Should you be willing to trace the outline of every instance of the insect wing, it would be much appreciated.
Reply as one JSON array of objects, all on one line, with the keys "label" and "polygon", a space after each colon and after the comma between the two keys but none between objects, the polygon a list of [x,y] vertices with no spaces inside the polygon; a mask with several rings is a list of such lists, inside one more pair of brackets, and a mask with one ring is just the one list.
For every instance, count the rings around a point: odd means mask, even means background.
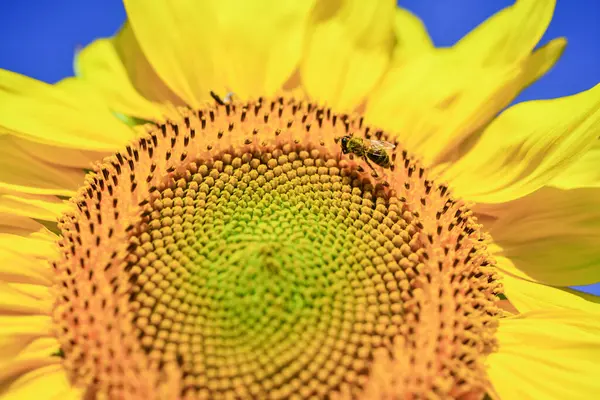
[{"label": "insect wing", "polygon": [[386,154],[387,150],[391,150],[397,147],[393,144],[388,142],[375,140],[369,140],[368,143],[368,153],[375,155],[379,155]]}]

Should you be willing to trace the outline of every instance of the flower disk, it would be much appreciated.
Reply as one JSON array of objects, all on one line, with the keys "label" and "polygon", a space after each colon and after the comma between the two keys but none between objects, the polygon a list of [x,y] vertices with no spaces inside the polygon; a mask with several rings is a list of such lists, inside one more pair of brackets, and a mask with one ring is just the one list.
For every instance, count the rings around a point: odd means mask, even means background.
[{"label": "flower disk", "polygon": [[501,291],[483,243],[487,240],[464,203],[451,197],[448,188],[427,178],[426,170],[398,146],[389,155],[398,164],[377,180],[360,168],[361,160],[342,160],[335,136],[351,134],[388,140],[386,133],[364,126],[361,118],[336,114],[312,104],[284,98],[209,106],[201,110],[179,110],[180,118],[164,124],[147,124],[140,140],[96,166],[73,203],[75,208],[60,222],[62,257],[55,263],[58,279],[54,317],[67,368],[75,384],[87,388],[89,396],[116,398],[265,399],[349,398],[425,394],[440,398],[483,394],[488,389],[483,366],[484,357],[493,350],[498,310],[495,297]]}]

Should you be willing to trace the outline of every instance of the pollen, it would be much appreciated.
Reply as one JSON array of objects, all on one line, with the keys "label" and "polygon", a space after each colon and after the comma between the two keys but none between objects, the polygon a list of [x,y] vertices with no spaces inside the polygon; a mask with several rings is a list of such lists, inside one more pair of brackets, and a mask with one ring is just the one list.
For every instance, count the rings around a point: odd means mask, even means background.
[{"label": "pollen", "polygon": [[[489,240],[466,203],[453,197],[448,187],[429,178],[427,170],[387,133],[365,125],[359,115],[341,115],[313,103],[285,98],[221,102],[198,110],[180,109],[176,120],[145,125],[138,140],[95,166],[73,201],[73,210],[61,219],[60,257],[54,264],[56,275],[54,320],[64,364],[74,385],[87,389],[88,398],[192,399],[481,398],[489,387],[484,368],[485,356],[494,350],[499,309],[496,302],[502,289],[485,245]],[[345,135],[395,142],[388,154],[394,165],[374,175],[360,159],[343,156],[336,139]]]}]

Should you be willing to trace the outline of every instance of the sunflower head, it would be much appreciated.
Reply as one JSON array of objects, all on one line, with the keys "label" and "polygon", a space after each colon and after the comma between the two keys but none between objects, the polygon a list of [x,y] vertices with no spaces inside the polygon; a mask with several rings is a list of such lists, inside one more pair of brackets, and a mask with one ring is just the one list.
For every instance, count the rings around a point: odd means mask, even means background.
[{"label": "sunflower head", "polygon": [[[339,115],[317,104],[282,97],[277,99],[217,104],[197,110],[181,109],[179,119],[144,126],[142,137],[97,165],[73,200],[74,210],[60,220],[62,258],[53,265],[59,277],[54,318],[66,365],[74,381],[117,398],[159,387],[182,396],[255,398],[324,397],[336,392],[358,395],[375,377],[370,374],[375,359],[401,348],[402,364],[395,369],[412,373],[396,379],[409,390],[461,394],[486,391],[482,358],[493,350],[498,311],[495,301],[500,288],[484,245],[485,237],[467,205],[452,197],[446,186],[429,179],[426,169],[399,145],[388,154],[398,165],[378,178],[341,156],[335,137],[352,134],[354,138],[392,140],[387,133],[366,126],[360,116]],[[145,378],[143,382],[123,378],[125,369]]]},{"label": "sunflower head", "polygon": [[591,398],[599,392],[592,362],[598,357],[598,299],[559,287],[600,281],[598,265],[599,205],[596,175],[589,173],[597,163],[598,88],[563,99],[522,103],[502,111],[522,89],[546,72],[559,57],[566,42],[559,38],[533,51],[552,15],[554,1],[520,0],[449,49],[435,49],[419,19],[389,1],[327,0],[294,2],[166,1],[125,1],[129,20],[115,38],[97,40],[77,55],[78,76],[50,86],[0,70],[0,198],[0,270],[0,397],[27,399],[42,388],[49,399],[366,399],[370,400],[449,399]]}]

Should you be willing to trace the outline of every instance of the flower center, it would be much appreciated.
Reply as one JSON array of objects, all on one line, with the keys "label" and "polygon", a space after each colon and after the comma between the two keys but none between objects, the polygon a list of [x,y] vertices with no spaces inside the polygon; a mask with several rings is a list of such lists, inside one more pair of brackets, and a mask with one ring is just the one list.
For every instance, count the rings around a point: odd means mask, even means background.
[{"label": "flower center", "polygon": [[[86,387],[91,396],[163,398],[319,398],[368,396],[373,386],[390,388],[391,393],[456,397],[486,391],[483,357],[492,351],[498,310],[494,302],[500,289],[482,243],[485,238],[465,204],[450,197],[447,187],[427,179],[425,171],[401,149],[390,150],[390,159],[401,158],[396,169],[380,169],[381,179],[372,177],[361,159],[341,157],[335,137],[352,133],[368,141],[371,129],[362,125],[362,119],[339,115],[307,103],[281,99],[240,104],[223,104],[197,111],[181,110],[181,120],[148,127],[142,139],[99,164],[73,202],[78,208],[62,220],[62,257],[55,265],[59,284],[54,316],[66,366],[74,383]],[[388,363],[399,371],[389,378],[377,370]],[[378,130],[373,137],[386,140],[386,134]]]}]

